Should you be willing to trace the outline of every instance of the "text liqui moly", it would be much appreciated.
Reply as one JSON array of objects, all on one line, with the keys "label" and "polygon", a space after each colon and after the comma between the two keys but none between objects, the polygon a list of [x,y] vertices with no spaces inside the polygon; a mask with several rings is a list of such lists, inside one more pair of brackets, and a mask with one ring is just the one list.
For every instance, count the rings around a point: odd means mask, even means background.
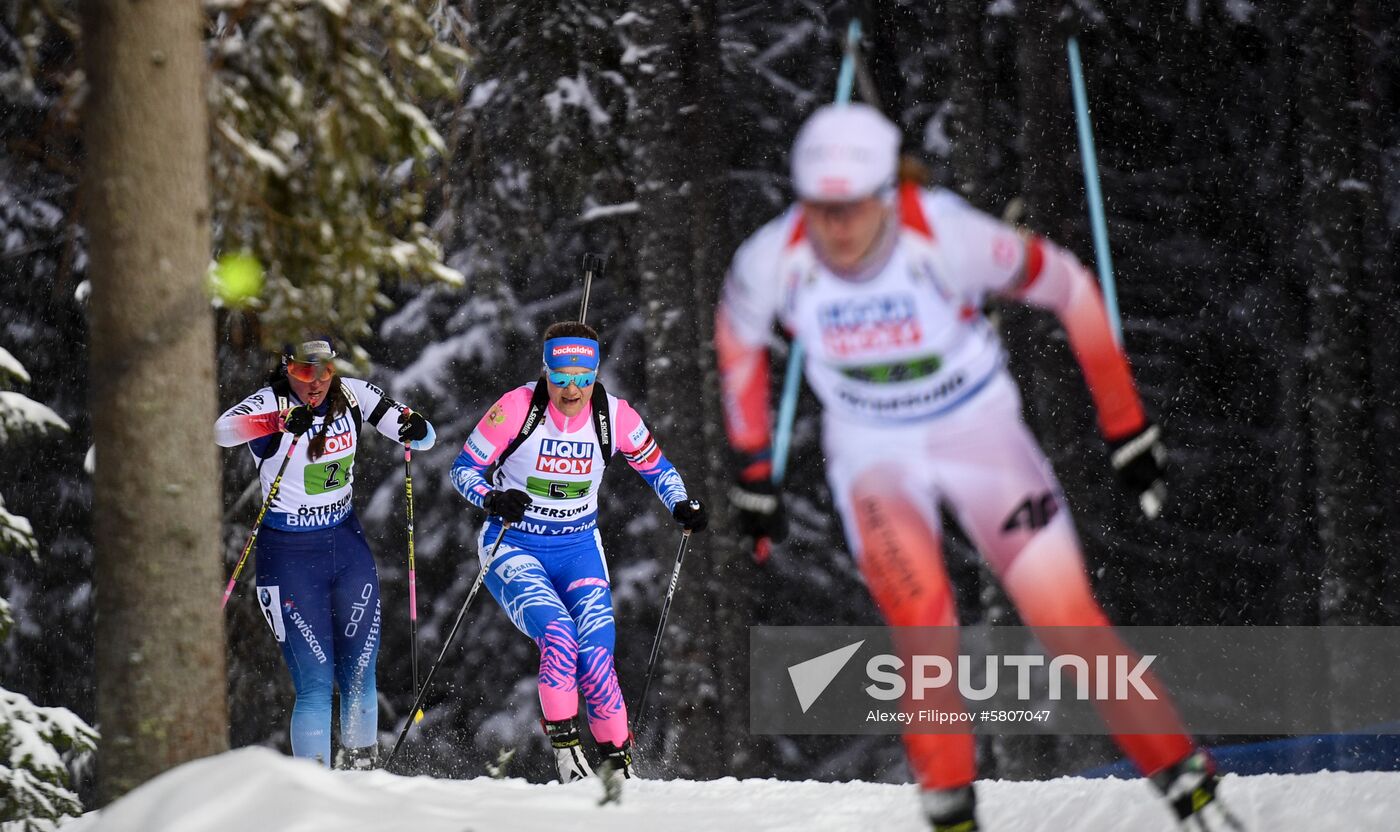
[{"label": "text liqui moly", "polygon": [[536,467],[539,471],[556,474],[573,475],[587,475],[591,473],[594,455],[594,443],[549,439],[544,439],[541,443]]}]

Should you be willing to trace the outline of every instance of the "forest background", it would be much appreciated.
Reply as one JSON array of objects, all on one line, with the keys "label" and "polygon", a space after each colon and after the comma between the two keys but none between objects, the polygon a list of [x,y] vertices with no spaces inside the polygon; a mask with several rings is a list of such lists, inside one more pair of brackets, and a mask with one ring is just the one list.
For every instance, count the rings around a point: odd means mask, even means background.
[{"label": "forest background", "polygon": [[[1381,2],[891,2],[543,2],[207,2],[214,254],[250,250],[265,264],[268,284],[254,309],[218,308],[220,405],[228,406],[258,385],[274,347],[309,329],[332,331],[365,376],[434,420],[440,445],[414,457],[421,659],[435,655],[473,578],[479,515],[452,490],[445,473],[470,428],[500,392],[535,377],[539,333],[577,308],[583,254],[609,258],[589,314],[605,340],[607,388],[637,404],[690,484],[720,515],[689,555],[653,696],[654,728],[639,740],[662,774],[896,780],[907,777],[895,737],[751,737],[747,717],[747,625],[878,623],[848,555],[824,482],[814,400],[803,397],[787,487],[795,534],[761,567],[727,528],[723,495],[730,480],[710,345],[712,306],[734,247],[790,201],[786,154],[797,124],[832,95],[846,20],[861,13],[872,86],[937,184],[1093,259],[1064,50],[1071,33],[1083,47],[1127,347],[1146,401],[1168,437],[1171,497],[1161,520],[1147,523],[1113,483],[1085,387],[1053,318],[1011,305],[996,308],[1031,422],[1063,480],[1104,606],[1122,625],[1396,624],[1400,591],[1389,557],[1400,530],[1396,255],[1400,200],[1400,8]],[[19,388],[60,415],[71,430],[0,446],[6,509],[32,520],[39,554],[0,558],[0,585],[16,624],[0,655],[3,686],[94,719],[89,375],[82,158],[82,36],[74,3],[8,0],[0,15],[0,345],[22,359],[33,380]],[[416,771],[456,777],[481,774],[502,748],[518,748],[514,774],[549,777],[534,691],[535,649],[493,604],[478,601],[440,673],[405,762]],[[639,478],[611,473],[601,519],[615,587],[623,690],[637,695],[678,534]],[[384,737],[392,738],[411,697],[401,453],[371,437],[357,464],[356,503],[380,565],[385,619],[379,671]],[[291,687],[246,584],[227,613],[230,742],[285,747]],[[1115,756],[1103,737],[983,739],[984,776],[1031,777],[1074,772]],[[975,554],[954,531],[948,553],[963,622],[1015,623],[1013,614]],[[225,562],[231,568],[258,507],[248,456],[223,456]]]}]

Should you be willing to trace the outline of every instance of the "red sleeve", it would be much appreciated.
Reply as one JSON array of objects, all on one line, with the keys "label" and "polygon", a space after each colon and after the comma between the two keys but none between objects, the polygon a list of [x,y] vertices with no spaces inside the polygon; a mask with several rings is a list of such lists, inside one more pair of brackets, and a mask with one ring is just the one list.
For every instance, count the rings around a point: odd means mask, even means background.
[{"label": "red sleeve", "polygon": [[1106,439],[1115,440],[1137,433],[1147,422],[1125,353],[1115,340],[1104,303],[1093,278],[1073,255],[1037,237],[1028,238],[1024,274],[1015,294],[1027,302],[1053,310],[1066,330],[1072,351],[1084,374],[1097,410],[1099,428]]},{"label": "red sleeve", "polygon": [[771,441],[770,408],[770,370],[767,346],[747,344],[736,335],[722,302],[716,314],[715,342],[723,401],[726,430],[732,447],[747,456],[759,459],[741,474],[746,479],[763,479],[771,475],[771,461],[767,456]]},{"label": "red sleeve", "polygon": [[278,401],[270,388],[265,387],[252,394],[220,416],[215,425],[214,430],[216,443],[222,447],[233,447],[278,432],[282,430],[282,415],[278,410]]}]

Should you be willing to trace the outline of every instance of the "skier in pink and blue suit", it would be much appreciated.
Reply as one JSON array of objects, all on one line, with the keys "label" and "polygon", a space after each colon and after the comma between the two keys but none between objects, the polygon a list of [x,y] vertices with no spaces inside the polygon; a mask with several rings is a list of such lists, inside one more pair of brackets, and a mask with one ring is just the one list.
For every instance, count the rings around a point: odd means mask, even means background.
[{"label": "skier in pink and blue suit", "polygon": [[[485,559],[505,523],[507,527],[495,559],[486,564],[485,585],[519,629],[536,641],[540,649],[539,692],[545,730],[555,754],[561,782],[570,782],[593,774],[581,747],[577,721],[579,692],[583,694],[590,731],[600,751],[600,763],[630,777],[630,733],[625,702],[613,664],[615,633],[609,577],[597,524],[598,492],[609,453],[617,450],[647,482],[685,531],[702,531],[708,519],[702,503],[689,497],[684,483],[632,405],[603,391],[596,379],[602,353],[596,331],[582,323],[566,322],[552,325],[545,332],[543,378],[510,391],[494,403],[469,436],[450,473],[453,484],[466,499],[489,514],[477,543]],[[526,436],[520,434],[532,411],[536,415]]]}]

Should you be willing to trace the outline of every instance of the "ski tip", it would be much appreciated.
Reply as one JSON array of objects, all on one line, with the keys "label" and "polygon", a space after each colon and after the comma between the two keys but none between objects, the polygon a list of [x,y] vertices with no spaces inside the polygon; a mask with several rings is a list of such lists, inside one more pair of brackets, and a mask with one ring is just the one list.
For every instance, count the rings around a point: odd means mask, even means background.
[{"label": "ski tip", "polygon": [[415,713],[413,722],[414,721],[415,724],[419,723],[423,720],[424,716],[424,712],[421,708]]}]

